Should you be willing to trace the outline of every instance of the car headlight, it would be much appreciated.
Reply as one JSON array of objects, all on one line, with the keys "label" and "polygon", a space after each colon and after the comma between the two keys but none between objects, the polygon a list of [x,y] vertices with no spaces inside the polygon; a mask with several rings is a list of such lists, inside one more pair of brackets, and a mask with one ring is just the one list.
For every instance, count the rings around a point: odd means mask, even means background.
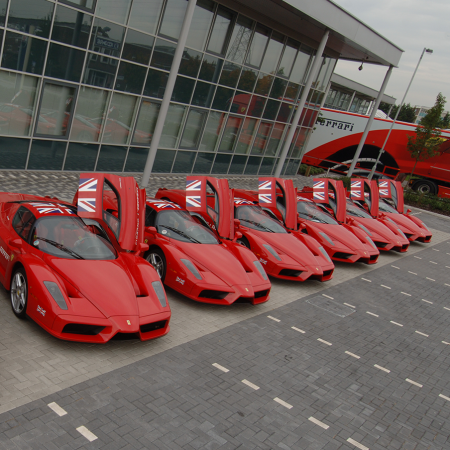
[{"label": "car headlight", "polygon": [[369,237],[366,238],[368,243],[374,247],[376,250],[377,248],[375,244],[371,238]]},{"label": "car headlight", "polygon": [[363,225],[359,223],[357,225],[362,229],[370,236],[372,236],[372,233]]},{"label": "car headlight", "polygon": [[331,238],[325,233],[323,232],[319,232],[319,234],[333,246],[335,245]]},{"label": "car headlight", "polygon": [[152,281],[152,286],[161,305],[161,306],[166,307],[167,305],[165,293],[164,289],[161,282],[159,281],[154,281],[153,283]]},{"label": "car headlight", "polygon": [[428,232],[429,230],[429,228],[422,222],[421,221],[421,226],[425,228]]},{"label": "car headlight", "polygon": [[267,244],[262,245],[265,247],[267,251],[271,253],[277,260],[281,261],[281,259],[277,252],[269,245]]},{"label": "car headlight", "polygon": [[407,239],[406,235],[398,228],[397,229],[399,233],[400,234],[406,239]]},{"label": "car headlight", "polygon": [[325,249],[323,247],[319,247],[319,249],[326,259],[330,262],[332,262],[332,261]]},{"label": "car headlight", "polygon": [[259,261],[253,261],[253,263],[256,267],[258,271],[263,278],[263,279],[267,280],[268,278],[266,273],[264,269]]},{"label": "car headlight", "polygon": [[51,296],[60,308],[60,309],[65,310],[69,309],[68,308],[66,302],[62,293],[59,287],[56,283],[49,281],[45,281],[43,282]]},{"label": "car headlight", "polygon": [[200,274],[194,265],[190,260],[186,259],[181,259],[181,261],[189,270],[197,279],[201,280],[202,278]]}]

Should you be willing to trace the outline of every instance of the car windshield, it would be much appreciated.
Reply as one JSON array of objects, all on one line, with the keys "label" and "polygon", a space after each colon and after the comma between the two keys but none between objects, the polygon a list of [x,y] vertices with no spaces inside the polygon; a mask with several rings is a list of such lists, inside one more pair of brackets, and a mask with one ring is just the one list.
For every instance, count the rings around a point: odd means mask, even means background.
[{"label": "car windshield", "polygon": [[379,206],[379,210],[383,212],[398,214],[399,214],[397,210],[395,209],[388,203],[385,200],[381,199],[380,198]]},{"label": "car windshield", "polygon": [[192,218],[188,212],[177,210],[166,210],[158,213],[155,223],[158,233],[179,241],[206,244],[218,244],[218,241],[212,232],[203,226],[199,224]]},{"label": "car windshield", "polygon": [[50,216],[41,218],[37,220],[33,229],[31,237],[31,245],[45,253],[61,258],[74,259],[103,260],[111,260],[116,258],[116,253],[113,246],[105,238],[100,236],[95,226],[87,225],[78,217],[60,216]]},{"label": "car windshield", "polygon": [[237,207],[236,218],[240,220],[243,226],[260,231],[266,232],[283,233],[287,233],[285,229],[275,220],[269,217],[259,206],[255,205],[245,205]]},{"label": "car windshield", "polygon": [[346,210],[349,215],[362,218],[372,218],[366,211],[359,207],[350,200],[347,200]]},{"label": "car windshield", "polygon": [[338,224],[338,222],[330,215],[326,213],[318,206],[314,202],[301,201],[297,201],[297,211],[300,218],[305,220],[322,223],[331,224]]}]

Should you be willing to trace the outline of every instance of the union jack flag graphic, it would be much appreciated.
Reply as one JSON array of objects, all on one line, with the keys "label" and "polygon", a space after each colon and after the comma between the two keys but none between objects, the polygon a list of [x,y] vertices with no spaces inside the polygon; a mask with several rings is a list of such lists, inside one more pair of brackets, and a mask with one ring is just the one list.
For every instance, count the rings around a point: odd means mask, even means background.
[{"label": "union jack flag graphic", "polygon": [[270,194],[259,194],[259,202],[264,203],[272,203],[272,195]]},{"label": "union jack flag graphic", "polygon": [[80,177],[79,186],[79,191],[82,192],[96,192],[97,188],[97,184],[98,180],[94,178],[86,179],[81,179]]},{"label": "union jack flag graphic", "polygon": [[356,197],[360,198],[361,196],[361,181],[352,181],[351,184],[351,197]]},{"label": "union jack flag graphic", "polygon": [[326,201],[325,200],[325,193],[323,192],[314,192],[313,194],[313,198],[316,200]]},{"label": "union jack flag graphic", "polygon": [[201,180],[194,180],[192,181],[186,181],[186,190],[193,191],[200,191],[201,189]]},{"label": "union jack flag graphic", "polygon": [[67,213],[70,214],[74,214],[71,210],[63,205],[58,204],[44,203],[30,203],[31,206],[35,207],[40,214],[63,214]]},{"label": "union jack flag graphic", "polygon": [[178,205],[172,204],[174,203],[162,202],[154,202],[153,205],[157,207],[159,209],[177,209],[179,208]]},{"label": "union jack flag graphic", "polygon": [[324,190],[325,188],[325,182],[323,181],[316,181],[315,183],[314,181],[313,188],[315,190]]},{"label": "union jack flag graphic", "polygon": [[259,190],[270,190],[272,187],[272,181],[263,181],[259,182]]},{"label": "union jack flag graphic", "polygon": [[81,212],[87,212],[91,213],[96,211],[96,199],[94,198],[78,198],[77,207],[78,205],[78,210]]},{"label": "union jack flag graphic", "polygon": [[201,203],[201,196],[186,196],[186,204],[187,206],[196,207],[200,208],[202,206]]},{"label": "union jack flag graphic", "polygon": [[314,200],[325,201],[325,181],[315,181],[313,185],[313,198]]},{"label": "union jack flag graphic", "polygon": [[251,205],[254,204],[250,201],[243,199],[239,198],[235,198],[234,201],[235,204],[238,205]]},{"label": "union jack flag graphic", "polygon": [[379,193],[381,197],[389,197],[389,182],[387,181],[380,181],[379,184]]}]

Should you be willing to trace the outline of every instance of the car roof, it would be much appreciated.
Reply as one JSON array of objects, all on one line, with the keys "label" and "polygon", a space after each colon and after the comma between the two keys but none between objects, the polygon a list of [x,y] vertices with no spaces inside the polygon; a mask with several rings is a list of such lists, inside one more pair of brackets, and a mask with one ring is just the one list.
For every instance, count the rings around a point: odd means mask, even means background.
[{"label": "car roof", "polygon": [[186,210],[177,204],[173,202],[166,200],[162,200],[154,198],[146,198],[146,204],[150,206],[156,210],[160,211],[161,210],[171,209],[178,210]]}]

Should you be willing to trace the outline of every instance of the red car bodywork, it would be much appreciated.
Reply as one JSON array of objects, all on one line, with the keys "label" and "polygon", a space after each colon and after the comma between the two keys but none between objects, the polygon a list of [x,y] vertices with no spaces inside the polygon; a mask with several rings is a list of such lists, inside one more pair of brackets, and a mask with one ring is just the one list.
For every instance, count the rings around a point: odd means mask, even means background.
[{"label": "red car bodywork", "polygon": [[[165,284],[184,295],[199,302],[228,305],[238,301],[245,301],[255,304],[266,302],[269,298],[271,284],[263,268],[253,253],[236,242],[236,238],[230,234],[219,240],[218,233],[211,231],[192,217],[178,203],[186,203],[185,195],[179,196],[174,192],[170,193],[176,198],[177,204],[166,200],[147,198],[147,217],[145,235],[145,241],[151,247],[145,255],[146,259],[157,267],[161,258],[165,267],[161,274]],[[167,196],[168,191],[160,190],[156,197]]]},{"label": "red car bodywork", "polygon": [[[4,193],[0,195],[1,220],[0,233],[0,280],[6,289],[13,287],[11,296],[25,293],[21,312],[13,311],[20,317],[24,317],[25,313],[51,334],[60,339],[83,342],[104,343],[118,334],[148,340],[164,335],[169,331],[170,310],[164,290],[154,269],[138,255],[146,247],[143,243],[145,200],[145,191],[138,188],[133,178],[94,173],[80,175],[80,185],[74,200],[77,207],[54,199],[29,195]],[[119,206],[117,218],[106,211],[102,199],[105,189],[111,189]],[[19,269],[23,272],[22,279],[26,281],[25,288],[21,290],[16,278]]]}]

